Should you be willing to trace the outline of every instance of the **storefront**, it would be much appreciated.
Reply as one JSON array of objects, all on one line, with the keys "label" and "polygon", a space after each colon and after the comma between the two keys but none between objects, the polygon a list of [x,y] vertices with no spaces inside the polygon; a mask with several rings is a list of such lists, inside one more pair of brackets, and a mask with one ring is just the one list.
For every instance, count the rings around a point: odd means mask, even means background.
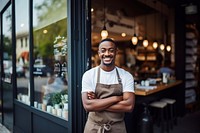
[{"label": "storefront", "polygon": [[[134,32],[138,35],[145,36],[146,28],[145,24],[150,26],[148,36],[156,36],[154,32],[154,20],[160,19],[157,23],[159,32],[157,33],[158,41],[163,39],[162,28],[166,29],[170,35],[165,41],[171,40],[172,51],[165,53],[161,51],[165,57],[165,61],[169,60],[174,63],[174,67],[176,79],[182,81],[175,85],[178,89],[170,91],[178,102],[178,109],[179,115],[183,115],[185,110],[185,86],[186,76],[184,72],[186,72],[185,53],[186,46],[181,44],[186,44],[185,33],[185,27],[187,20],[184,9],[185,8],[176,3],[173,13],[155,6],[155,2],[148,4],[141,0],[133,1],[126,1],[116,6],[128,6],[127,2],[133,3],[136,12],[132,13],[130,9],[128,13],[132,15],[132,19],[127,19],[128,15],[116,9],[109,12],[109,7],[113,7],[113,2],[107,2],[106,13],[104,17],[105,9],[105,3],[100,0],[97,2],[90,0],[47,0],[1,0],[0,9],[0,62],[1,66],[0,73],[0,114],[0,122],[13,132],[18,133],[67,133],[82,133],[87,115],[82,105],[81,98],[81,82],[82,74],[88,69],[97,65],[99,61],[96,57],[101,28],[104,20],[109,31],[109,37],[113,38],[117,37],[113,33],[118,33],[124,30],[128,32],[126,37],[121,37],[117,42],[119,49],[119,53],[116,64],[121,67],[125,67],[136,77],[135,72],[139,72],[140,76],[138,81],[145,79],[150,75],[155,77],[157,66],[153,65],[158,61],[156,56],[157,52],[153,47],[153,39],[150,40],[150,49],[143,47],[140,39],[138,45],[134,45],[127,38],[132,36]],[[146,66],[140,71],[135,69],[135,62],[129,55],[136,55],[139,62],[139,68],[147,61],[151,66]],[[145,95],[149,95],[153,94],[162,96],[154,91],[148,94],[138,91],[138,95],[139,99],[144,99]],[[132,131],[132,122],[138,124],[133,119],[128,121],[130,130]],[[166,14],[168,19],[161,22],[162,15],[160,13]],[[96,12],[91,12],[91,7],[100,9]],[[164,21],[165,27],[159,28]],[[196,88],[196,84],[189,88]],[[113,11],[118,15],[112,15]],[[195,80],[199,83],[199,77]],[[198,18],[193,20],[197,22]],[[148,24],[145,23],[148,18]],[[144,9],[143,13],[140,8]],[[148,16],[145,12],[149,12]],[[165,87],[170,88],[171,86]]]},{"label": "storefront", "polygon": [[0,7],[1,15],[1,54],[0,58],[1,62],[1,69],[0,73],[1,79],[1,122],[12,131],[16,133],[59,132],[82,132],[85,119],[85,114],[81,102],[81,78],[84,71],[89,68],[90,62],[88,49],[90,45],[90,31],[88,27],[90,22],[88,10],[89,9],[87,1],[75,0],[63,0],[59,1],[55,0],[46,1],[37,0],[31,1],[23,0],[15,1],[3,0]]}]

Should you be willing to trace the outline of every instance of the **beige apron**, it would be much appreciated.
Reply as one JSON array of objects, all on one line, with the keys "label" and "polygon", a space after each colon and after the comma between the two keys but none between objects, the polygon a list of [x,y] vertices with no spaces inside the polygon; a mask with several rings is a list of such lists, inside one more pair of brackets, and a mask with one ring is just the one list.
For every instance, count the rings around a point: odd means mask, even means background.
[{"label": "beige apron", "polygon": [[[84,133],[126,133],[126,131],[124,119],[124,113],[116,112],[118,113],[106,111],[100,111],[98,112],[89,112],[88,119],[86,123]],[[95,93],[98,99],[101,99],[112,96],[119,96],[123,95],[121,79],[118,72],[117,67],[116,70],[119,84],[114,84],[108,85],[99,83],[100,79],[100,66],[98,69],[97,81]]]}]

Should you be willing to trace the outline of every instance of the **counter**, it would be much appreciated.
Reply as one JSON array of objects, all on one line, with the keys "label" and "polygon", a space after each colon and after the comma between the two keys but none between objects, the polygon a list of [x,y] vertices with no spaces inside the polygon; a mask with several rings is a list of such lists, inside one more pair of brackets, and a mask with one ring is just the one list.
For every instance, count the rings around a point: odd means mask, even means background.
[{"label": "counter", "polygon": [[135,90],[135,95],[144,96],[146,96],[154,93],[159,92],[163,90],[171,88],[178,85],[182,83],[182,81],[181,80],[177,80],[177,81],[171,83],[165,84],[159,84],[154,87],[154,89],[148,89],[148,90],[144,88],[142,89],[141,87],[140,89],[136,87]]}]

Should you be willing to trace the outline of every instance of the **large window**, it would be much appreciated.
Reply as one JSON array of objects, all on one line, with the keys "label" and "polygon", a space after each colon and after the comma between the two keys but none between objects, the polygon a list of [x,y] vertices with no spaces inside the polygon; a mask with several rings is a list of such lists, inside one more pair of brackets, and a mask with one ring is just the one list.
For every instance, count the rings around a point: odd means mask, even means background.
[{"label": "large window", "polygon": [[4,77],[4,81],[7,83],[11,83],[12,81],[11,82],[12,76],[12,39],[11,34],[12,36],[11,30],[12,28],[11,23],[12,17],[11,10],[11,6],[9,6],[9,7],[3,14],[3,43],[2,47],[3,51],[3,65]]},{"label": "large window", "polygon": [[29,34],[29,25],[28,2],[27,0],[18,0],[15,5],[16,24],[15,26],[16,28],[16,67],[17,85],[17,99],[22,102],[26,104],[30,105],[30,96],[29,77],[29,40],[28,42]]},{"label": "large window", "polygon": [[8,127],[12,132],[13,120],[13,114],[11,113],[13,110],[13,99],[12,76],[12,58],[13,60],[12,51],[13,44],[12,41],[12,18],[11,5],[3,12],[2,19],[3,17],[2,26],[2,31],[3,35],[2,44],[2,51],[1,51],[3,55],[3,70],[1,86],[3,88],[1,88],[3,95],[3,100],[1,104],[3,105],[3,111],[2,109],[3,119],[2,121],[6,127]]},{"label": "large window", "polygon": [[34,107],[42,111],[48,112],[49,114],[68,120],[68,95],[67,91],[68,87],[67,78],[67,5],[66,0],[47,0],[49,1],[43,0],[34,0],[33,3],[33,37],[34,43],[33,41],[34,49],[33,51],[34,55],[34,63],[33,68],[35,96],[34,103]]}]

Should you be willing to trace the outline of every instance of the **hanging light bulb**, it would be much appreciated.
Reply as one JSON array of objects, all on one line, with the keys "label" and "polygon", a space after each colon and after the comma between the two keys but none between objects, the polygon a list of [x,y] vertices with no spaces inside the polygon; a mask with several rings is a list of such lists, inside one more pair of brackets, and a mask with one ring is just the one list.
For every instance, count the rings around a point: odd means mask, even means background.
[{"label": "hanging light bulb", "polygon": [[136,45],[138,43],[138,39],[136,35],[136,18],[134,16],[134,34],[131,40],[133,45]]},{"label": "hanging light bulb", "polygon": [[108,32],[105,25],[104,26],[101,32],[101,34],[102,39],[103,39],[107,38],[108,34]]},{"label": "hanging light bulb", "polygon": [[147,33],[147,15],[145,15],[145,37],[143,41],[143,45],[145,48],[148,47]]},{"label": "hanging light bulb", "polygon": [[135,33],[132,38],[132,44],[135,45],[138,43],[138,39]]},{"label": "hanging light bulb", "polygon": [[106,18],[105,13],[105,0],[104,1],[104,24],[103,28],[101,32],[101,36],[103,40],[104,39],[107,38],[108,34],[108,32],[106,28],[106,24],[105,19]]},{"label": "hanging light bulb", "polygon": [[160,49],[163,51],[165,48],[164,44],[160,44]]},{"label": "hanging light bulb", "polygon": [[169,53],[171,51],[171,47],[172,46],[168,45],[167,44],[166,49]]},{"label": "hanging light bulb", "polygon": [[[157,20],[156,13],[154,15],[154,24],[155,32],[154,30],[155,36],[155,38],[157,38],[157,23],[156,25]],[[158,43],[156,39],[155,41],[153,43],[153,48],[156,49],[157,49],[158,45]],[[156,6],[156,1],[157,0],[153,1],[155,5],[155,9],[157,9]]]},{"label": "hanging light bulb", "polygon": [[157,49],[158,45],[158,42],[155,40],[153,43],[153,48],[156,49]]},{"label": "hanging light bulb", "polygon": [[146,48],[148,45],[148,41],[145,37],[145,40],[143,40],[143,46]]}]

